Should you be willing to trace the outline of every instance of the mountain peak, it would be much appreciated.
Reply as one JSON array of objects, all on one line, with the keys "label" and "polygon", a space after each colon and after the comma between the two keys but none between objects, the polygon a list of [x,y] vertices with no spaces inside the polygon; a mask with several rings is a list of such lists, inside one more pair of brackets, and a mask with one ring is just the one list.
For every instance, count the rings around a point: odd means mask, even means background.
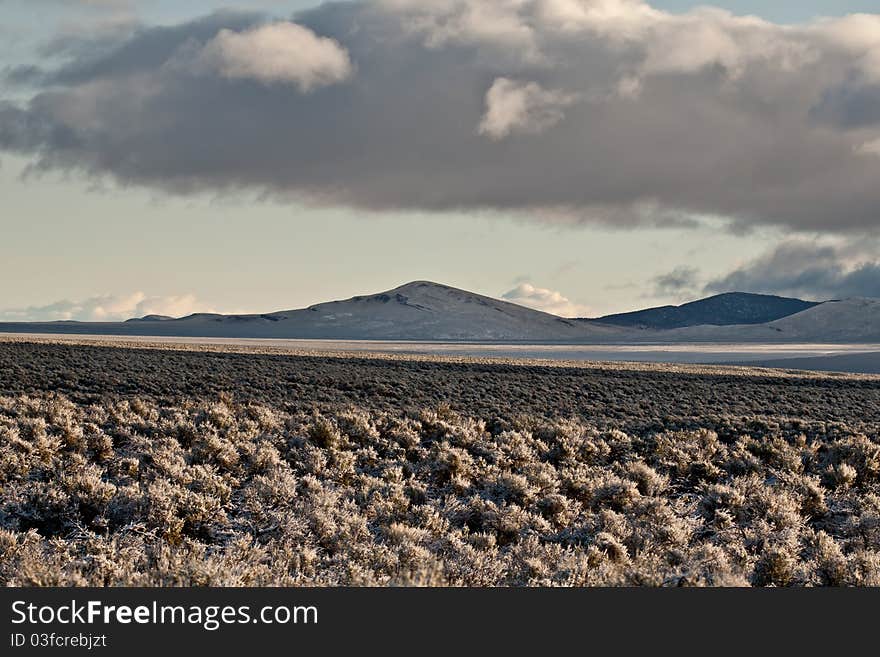
[{"label": "mountain peak", "polygon": [[[691,302],[685,303],[678,307],[686,306],[691,304],[698,303],[714,299],[776,299],[791,300],[791,298],[771,294],[736,291],[729,291],[720,293]],[[798,298],[793,300],[801,301]]]},{"label": "mountain peak", "polygon": [[129,322],[146,322],[165,321],[170,320],[175,318],[165,315],[153,314],[149,314],[142,317],[135,317],[124,321]]},{"label": "mountain peak", "polygon": [[428,280],[415,280],[383,292],[312,305],[305,309],[282,312],[285,321],[271,328],[272,332],[309,338],[433,340],[516,341],[577,341],[608,334],[614,330],[607,327],[591,326],[505,301]]},{"label": "mountain peak", "polygon": [[401,285],[389,291],[391,293],[402,293],[418,291],[455,291],[465,293],[474,294],[448,285],[426,280],[416,280]]}]

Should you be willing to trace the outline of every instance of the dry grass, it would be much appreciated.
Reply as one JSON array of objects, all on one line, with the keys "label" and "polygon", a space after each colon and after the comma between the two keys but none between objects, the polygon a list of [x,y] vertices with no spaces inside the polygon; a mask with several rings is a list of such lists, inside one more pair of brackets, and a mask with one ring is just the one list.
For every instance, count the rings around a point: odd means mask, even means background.
[{"label": "dry grass", "polygon": [[0,359],[0,583],[15,585],[565,585],[880,585],[880,385],[877,381],[812,377],[808,379],[599,368],[583,369],[487,364],[204,353],[49,345],[2,344]]}]

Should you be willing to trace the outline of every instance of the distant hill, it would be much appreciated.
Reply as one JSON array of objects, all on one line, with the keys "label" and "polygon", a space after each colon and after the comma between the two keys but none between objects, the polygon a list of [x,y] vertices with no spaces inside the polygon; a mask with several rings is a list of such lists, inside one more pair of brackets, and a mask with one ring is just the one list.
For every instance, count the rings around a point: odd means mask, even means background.
[{"label": "distant hill", "polygon": [[734,292],[721,294],[678,306],[665,306],[625,313],[605,316],[591,321],[598,323],[624,327],[664,330],[703,325],[723,326],[761,324],[774,321],[803,311],[818,305],[818,303],[776,296]]},{"label": "distant hill", "polygon": [[724,294],[680,306],[672,306],[610,316],[595,320],[567,319],[494,298],[427,281],[416,281],[381,293],[322,303],[301,309],[263,314],[228,314],[200,313],[176,319],[154,314],[122,322],[82,322],[0,323],[0,332],[176,337],[347,340],[589,344],[617,344],[621,345],[698,343],[880,343],[880,299],[853,299],[816,303],[770,296],[739,293]]},{"label": "distant hill", "polygon": [[417,281],[381,293],[319,304],[303,309],[263,314],[230,315],[196,314],[177,319],[145,318],[119,323],[68,322],[0,324],[0,331],[11,332],[72,333],[193,337],[367,340],[584,342],[606,339],[619,333],[619,329],[579,322],[437,283]]},{"label": "distant hill", "polygon": [[672,342],[705,342],[830,343],[856,343],[875,344],[880,343],[880,299],[864,298],[853,298],[837,301],[830,301],[817,305],[799,313],[774,321],[758,325],[722,326],[695,326],[662,333]]},{"label": "distant hill", "polygon": [[773,329],[786,335],[817,342],[823,340],[834,342],[847,341],[880,342],[880,300],[869,298],[851,298],[839,301],[829,301],[809,310],[771,323]]},{"label": "distant hill", "polygon": [[[380,293],[314,305],[305,309],[258,316],[265,321],[275,322],[278,332],[297,337],[340,339],[460,340],[488,341],[513,340],[559,341],[587,339],[612,333],[607,327],[590,327],[588,331],[578,322],[449,286],[427,281],[417,281]],[[227,324],[254,320],[253,316],[238,317],[232,316],[217,320]]]}]

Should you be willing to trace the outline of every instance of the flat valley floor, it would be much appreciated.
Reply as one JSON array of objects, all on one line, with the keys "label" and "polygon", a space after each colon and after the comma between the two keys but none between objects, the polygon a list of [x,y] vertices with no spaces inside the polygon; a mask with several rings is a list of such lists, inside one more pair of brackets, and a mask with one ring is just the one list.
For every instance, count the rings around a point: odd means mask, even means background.
[{"label": "flat valley floor", "polygon": [[378,585],[477,586],[880,585],[880,377],[724,367],[619,363],[578,363],[387,354],[295,353],[237,346],[79,343],[74,340],[2,338],[0,342],[0,583],[8,585],[142,585],[149,586]]}]

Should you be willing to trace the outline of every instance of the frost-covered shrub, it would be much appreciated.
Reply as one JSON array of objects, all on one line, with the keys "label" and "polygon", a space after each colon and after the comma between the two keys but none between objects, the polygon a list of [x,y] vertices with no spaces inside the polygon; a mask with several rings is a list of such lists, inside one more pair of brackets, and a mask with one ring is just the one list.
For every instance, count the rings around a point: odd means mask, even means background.
[{"label": "frost-covered shrub", "polygon": [[0,397],[0,473],[4,494],[0,514],[0,573],[6,584],[263,585],[267,584],[546,585],[860,585],[880,582],[880,488],[875,475],[876,439],[837,430],[832,438],[756,434],[754,423],[747,434],[722,438],[714,431],[690,428],[637,435],[604,430],[575,419],[508,418],[502,426],[441,408],[403,415],[352,408],[336,413],[292,412],[229,399],[168,407],[139,397],[121,403],[77,405],[65,397]]},{"label": "frost-covered shrub", "polygon": [[[0,344],[0,581],[14,585],[192,585],[735,586],[880,585],[880,383],[864,380],[673,373],[611,366],[591,369],[318,358],[249,357],[107,349],[81,352],[47,346],[33,362],[46,375],[26,381],[10,363],[35,351]],[[52,382],[54,392],[38,391],[42,380]]]}]

